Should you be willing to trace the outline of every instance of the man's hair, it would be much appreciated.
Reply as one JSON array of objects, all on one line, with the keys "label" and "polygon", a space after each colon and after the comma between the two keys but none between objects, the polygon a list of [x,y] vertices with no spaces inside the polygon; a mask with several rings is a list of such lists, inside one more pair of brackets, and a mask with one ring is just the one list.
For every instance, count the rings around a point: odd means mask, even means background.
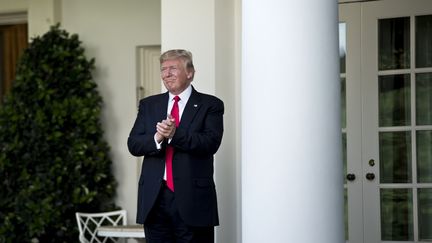
[{"label": "man's hair", "polygon": [[161,64],[165,61],[170,60],[181,59],[185,64],[185,68],[186,68],[190,70],[195,71],[192,58],[192,53],[186,50],[180,49],[172,49],[174,50],[169,50],[163,53],[160,57],[160,64]]}]

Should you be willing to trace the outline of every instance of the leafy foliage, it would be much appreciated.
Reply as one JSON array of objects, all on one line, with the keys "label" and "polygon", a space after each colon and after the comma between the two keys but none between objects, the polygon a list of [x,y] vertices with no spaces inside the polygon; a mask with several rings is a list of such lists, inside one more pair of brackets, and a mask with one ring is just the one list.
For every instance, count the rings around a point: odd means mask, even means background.
[{"label": "leafy foliage", "polygon": [[111,171],[111,163],[108,144],[104,140],[100,120],[102,101],[91,73],[94,68],[94,59],[88,60],[76,34],[70,35],[57,24],[41,37],[34,38],[18,64],[16,78],[11,93],[7,95],[0,110],[0,242],[76,242],[78,238],[75,211],[97,212],[116,208],[112,202],[115,192],[116,183]]}]

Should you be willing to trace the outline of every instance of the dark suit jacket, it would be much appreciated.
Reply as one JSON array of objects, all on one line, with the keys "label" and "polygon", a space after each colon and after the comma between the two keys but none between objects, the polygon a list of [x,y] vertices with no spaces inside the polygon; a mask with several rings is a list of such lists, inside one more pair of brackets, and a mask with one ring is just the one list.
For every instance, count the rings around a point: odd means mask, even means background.
[{"label": "dark suit jacket", "polygon": [[[173,166],[173,173],[175,193],[175,200],[181,217],[185,223],[191,226],[214,226],[219,225],[215,185],[213,177],[214,170],[213,163],[213,157],[220,145],[223,133],[223,120],[224,106],[222,101],[216,97],[198,92],[193,88],[191,95],[185,107],[178,127],[170,143],[174,147]],[[162,149],[158,150],[155,144],[154,138],[157,123],[166,118],[169,95],[165,93],[144,98],[140,101],[138,114],[128,139],[128,147],[131,154],[135,156],[144,156],[139,182],[138,197],[137,223],[143,225],[157,197],[162,184],[164,172],[166,141],[162,145]]]}]

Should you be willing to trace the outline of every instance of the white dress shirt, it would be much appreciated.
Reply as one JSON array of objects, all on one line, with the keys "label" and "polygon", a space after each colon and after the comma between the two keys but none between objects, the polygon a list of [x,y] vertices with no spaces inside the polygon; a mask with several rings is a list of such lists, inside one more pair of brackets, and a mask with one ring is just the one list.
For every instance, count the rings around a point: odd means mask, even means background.
[{"label": "white dress shirt", "polygon": [[[189,98],[190,98],[192,91],[192,87],[190,84],[183,92],[178,95],[180,98],[179,102],[178,100],[179,112],[179,123],[181,120],[181,118],[185,107]],[[174,104],[174,97],[176,96],[170,93],[169,92],[169,97],[167,109],[167,117],[171,112],[172,108]],[[156,139],[156,135],[155,134],[154,138],[156,145],[157,149],[161,149],[161,146],[162,142],[158,143]],[[166,168],[165,166],[164,179],[165,181],[166,179]],[[168,141],[168,145],[170,143],[171,139],[169,139]]]}]

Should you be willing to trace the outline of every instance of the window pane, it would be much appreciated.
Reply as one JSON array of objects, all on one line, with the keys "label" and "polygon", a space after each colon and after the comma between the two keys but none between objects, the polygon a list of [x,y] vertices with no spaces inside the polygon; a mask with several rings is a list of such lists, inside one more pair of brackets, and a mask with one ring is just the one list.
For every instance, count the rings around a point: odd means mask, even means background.
[{"label": "window pane", "polygon": [[344,192],[344,213],[345,229],[345,239],[346,241],[349,240],[348,222],[348,197],[347,190],[345,187]]},{"label": "window pane", "polygon": [[407,183],[411,182],[411,139],[410,132],[383,132],[379,134],[379,142],[380,150],[379,148],[380,164],[380,183]]},{"label": "window pane", "polygon": [[378,60],[379,70],[402,69],[406,69],[410,67],[410,21],[409,17],[402,17],[404,18],[381,19],[378,24],[379,51],[378,56]]},{"label": "window pane", "polygon": [[410,78],[409,74],[404,74],[400,75],[395,75],[379,76],[379,124],[381,127],[386,126],[401,126],[410,125],[411,121],[410,90]]},{"label": "window pane", "polygon": [[418,183],[432,183],[432,131],[417,131],[417,171]]},{"label": "window pane", "polygon": [[343,164],[343,168],[344,174],[343,173],[344,180],[345,185],[347,182],[346,176],[347,174],[347,138],[346,133],[342,133],[342,146]]},{"label": "window pane", "polygon": [[339,47],[340,65],[340,73],[345,73],[346,71],[346,23],[339,23]]},{"label": "window pane", "polygon": [[4,46],[5,46],[4,41],[4,35],[2,31],[0,31],[0,56],[3,58],[0,58],[0,105],[1,105],[3,101],[3,97],[5,94],[6,93],[4,89],[5,84],[4,83],[4,77],[3,77],[5,72],[4,67]]},{"label": "window pane", "polygon": [[406,241],[413,240],[413,226],[412,203],[412,193],[411,189],[380,189],[381,203],[381,237],[383,241]]},{"label": "window pane", "polygon": [[[416,120],[417,125],[432,125],[432,73],[420,73],[416,75]],[[432,43],[431,46],[432,49]]]},{"label": "window pane", "polygon": [[428,15],[426,16],[417,16],[416,19],[416,58],[416,67],[420,68],[423,67],[432,67],[432,15]]},{"label": "window pane", "polygon": [[419,189],[418,190],[418,207],[419,229],[419,240],[430,241],[432,241],[432,189],[430,188],[421,188]]},{"label": "window pane", "polygon": [[341,78],[341,114],[341,124],[342,128],[346,128],[346,110],[347,112],[346,105],[346,80],[345,78]]}]

